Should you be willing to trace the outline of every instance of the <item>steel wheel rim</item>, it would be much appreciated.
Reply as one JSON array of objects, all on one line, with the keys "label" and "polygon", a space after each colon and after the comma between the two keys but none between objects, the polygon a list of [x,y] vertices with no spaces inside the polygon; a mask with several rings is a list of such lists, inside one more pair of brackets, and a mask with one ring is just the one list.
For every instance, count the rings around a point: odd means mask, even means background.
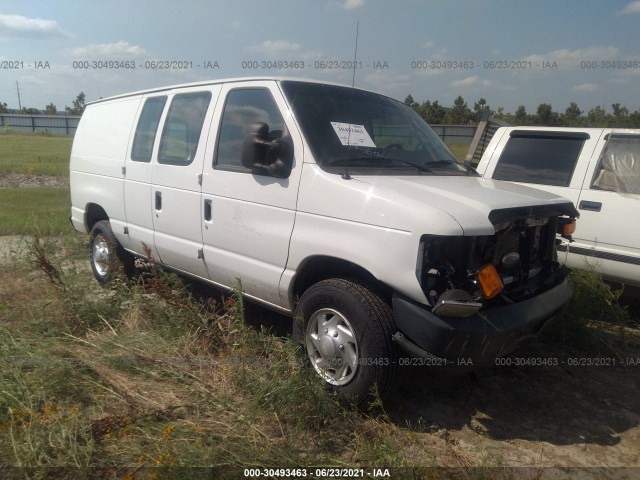
[{"label": "steel wheel rim", "polygon": [[102,235],[97,235],[94,239],[92,247],[92,260],[95,270],[100,277],[106,277],[110,272],[110,267],[113,261],[113,257],[110,244],[106,241]]},{"label": "steel wheel rim", "polygon": [[315,312],[311,317],[308,324],[306,334],[306,348],[312,364],[317,373],[327,382],[332,385],[339,386],[349,383],[354,377],[358,368],[358,358],[359,352],[357,339],[353,328],[344,315],[333,309],[322,309]]}]

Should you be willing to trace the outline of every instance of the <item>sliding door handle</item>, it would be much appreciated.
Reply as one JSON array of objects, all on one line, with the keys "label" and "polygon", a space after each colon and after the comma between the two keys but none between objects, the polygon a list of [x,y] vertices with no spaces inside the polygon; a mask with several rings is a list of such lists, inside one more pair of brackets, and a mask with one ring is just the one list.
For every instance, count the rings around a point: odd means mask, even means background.
[{"label": "sliding door handle", "polygon": [[595,202],[583,200],[579,202],[578,209],[592,211],[596,212],[600,212],[602,207],[602,203],[600,202]]},{"label": "sliding door handle", "polygon": [[156,191],[155,194],[155,210],[157,211],[161,211],[162,209],[162,194],[160,191]]},{"label": "sliding door handle", "polygon": [[212,217],[212,200],[209,199],[204,201],[204,220],[207,221],[211,221]]}]

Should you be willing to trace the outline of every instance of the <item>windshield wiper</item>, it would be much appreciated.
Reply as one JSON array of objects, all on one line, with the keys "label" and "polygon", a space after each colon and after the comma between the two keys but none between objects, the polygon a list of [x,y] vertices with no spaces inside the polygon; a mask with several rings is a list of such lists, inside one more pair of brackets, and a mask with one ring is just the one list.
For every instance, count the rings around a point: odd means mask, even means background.
[{"label": "windshield wiper", "polygon": [[[331,162],[331,165],[335,165],[345,163],[358,162],[358,161],[372,159],[386,161],[398,162],[415,168],[421,172],[428,173],[433,173],[433,170],[423,165],[414,163],[409,161],[393,157],[384,156],[380,155],[363,155],[363,156],[341,159]],[[374,164],[370,164],[365,166],[378,167],[382,167]],[[352,166],[362,166],[355,163]],[[385,165],[384,168],[389,167],[389,165]]]},{"label": "windshield wiper", "polygon": [[448,160],[444,159],[442,160],[438,160],[429,162],[427,163],[431,165],[438,164],[454,164],[458,166],[460,166],[466,169],[467,173],[467,174],[472,173],[477,174],[475,175],[480,175],[474,168],[466,164],[453,160]]},{"label": "windshield wiper", "polygon": [[[433,170],[430,169],[420,164],[417,164],[406,160],[394,158],[390,158],[391,160],[403,163],[403,164],[415,167],[417,169],[422,172],[429,173],[433,173]],[[390,157],[386,157],[384,158],[388,158]]]}]

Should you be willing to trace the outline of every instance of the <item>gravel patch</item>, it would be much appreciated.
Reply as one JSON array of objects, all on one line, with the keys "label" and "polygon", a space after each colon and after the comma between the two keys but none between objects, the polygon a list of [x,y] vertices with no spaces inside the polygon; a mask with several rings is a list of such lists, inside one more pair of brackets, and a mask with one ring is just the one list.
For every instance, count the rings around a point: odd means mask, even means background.
[{"label": "gravel patch", "polygon": [[23,188],[46,187],[68,187],[69,183],[68,179],[55,176],[33,175],[12,173],[6,175],[0,176],[0,188]]},{"label": "gravel patch", "polygon": [[0,236],[0,265],[7,265],[26,256],[29,250],[29,244],[32,240],[32,237],[26,236]]}]

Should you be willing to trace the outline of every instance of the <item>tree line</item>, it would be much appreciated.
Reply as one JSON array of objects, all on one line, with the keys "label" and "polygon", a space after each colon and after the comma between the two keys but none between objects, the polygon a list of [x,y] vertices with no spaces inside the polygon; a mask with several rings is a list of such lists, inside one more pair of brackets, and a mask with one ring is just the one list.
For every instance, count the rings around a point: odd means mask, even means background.
[{"label": "tree line", "polygon": [[415,101],[410,93],[403,102],[412,108],[424,119],[431,124],[451,124],[462,125],[479,123],[484,109],[489,108],[490,115],[495,118],[516,126],[530,125],[545,126],[613,127],[620,128],[640,128],[640,108],[632,112],[630,109],[617,103],[611,104],[611,110],[607,111],[603,106],[597,106],[585,112],[574,102],[571,102],[564,112],[556,112],[549,103],[541,103],[537,108],[535,113],[528,113],[525,106],[521,105],[517,108],[515,113],[507,113],[501,106],[496,110],[491,110],[485,99],[481,98],[470,108],[462,96],[458,96],[451,107],[441,106],[437,100],[433,102],[428,100],[421,103]]},{"label": "tree line", "polygon": [[[471,109],[462,96],[458,96],[451,107],[446,107],[435,101],[416,102],[410,93],[403,102],[412,108],[424,119],[431,124],[443,124],[462,125],[479,123],[484,110],[488,108],[491,116],[515,126],[527,125],[550,126],[612,127],[623,128],[640,128],[640,108],[632,112],[630,109],[617,103],[611,104],[611,110],[607,111],[603,106],[597,106],[585,112],[574,101],[562,112],[554,111],[552,106],[547,103],[541,103],[537,108],[535,113],[528,113],[523,105],[519,106],[514,113],[505,112],[503,107],[491,110],[485,99],[480,98]],[[23,107],[22,110],[8,109],[6,103],[0,102],[0,113],[58,114],[58,109],[53,103],[47,104],[44,110]],[[72,107],[66,107],[64,112],[68,115],[81,115],[85,107],[85,94],[81,91],[72,103]]]},{"label": "tree line", "polygon": [[[46,105],[44,110],[31,107],[30,108],[24,107],[21,110],[17,109],[9,109],[6,103],[0,101],[0,113],[23,113],[36,115],[41,114],[56,115],[59,113],[57,107],[51,102],[50,104]],[[82,115],[85,107],[85,101],[86,97],[84,93],[80,92],[72,103],[72,107],[66,107],[64,113],[67,115]]]}]

